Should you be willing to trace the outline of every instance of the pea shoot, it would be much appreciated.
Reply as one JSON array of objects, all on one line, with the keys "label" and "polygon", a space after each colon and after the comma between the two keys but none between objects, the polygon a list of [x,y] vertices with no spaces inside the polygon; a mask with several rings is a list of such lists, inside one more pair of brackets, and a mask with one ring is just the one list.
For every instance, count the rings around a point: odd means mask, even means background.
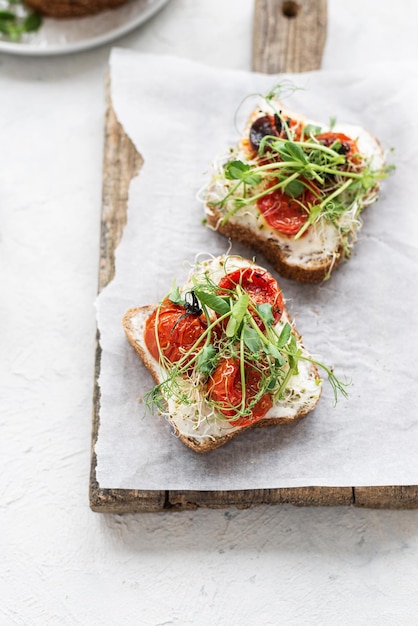
[{"label": "pea shoot", "polygon": [[[315,367],[321,367],[326,373],[334,391],[335,399],[339,393],[347,397],[346,384],[340,381],[330,368],[311,358],[301,344],[286,315],[280,289],[272,276],[257,266],[243,267],[227,273],[229,257],[225,257],[225,275],[215,283],[209,269],[196,273],[183,293],[174,283],[170,292],[160,305],[154,323],[154,331],[158,346],[158,357],[164,380],[147,394],[146,401],[149,408],[157,407],[162,412],[167,398],[187,406],[196,405],[196,399],[191,390],[201,393],[202,400],[215,418],[239,426],[252,423],[256,415],[285,399],[292,393],[290,380],[299,373],[300,363],[306,361],[314,365],[313,369],[316,385],[321,383]],[[205,319],[200,335],[195,337],[192,345],[182,351],[174,362],[167,358],[162,347],[166,340],[161,334],[170,332],[158,323],[164,307],[183,304],[186,312],[189,300],[193,301],[195,311]],[[207,412],[202,410],[202,415],[197,417],[197,425]],[[184,318],[180,309],[177,314]],[[173,330],[178,325],[174,321]]]},{"label": "pea shoot", "polygon": [[[268,224],[280,232],[298,241],[310,227],[324,223],[332,224],[338,231],[347,255],[350,248],[350,241],[357,228],[361,211],[377,199],[379,183],[395,168],[391,165],[385,165],[382,158],[375,160],[373,156],[367,156],[359,150],[357,140],[335,131],[335,118],[330,119],[329,128],[304,123],[299,119],[290,119],[281,109],[277,99],[280,95],[281,85],[276,85],[265,98],[265,110],[260,106],[261,117],[256,117],[249,128],[248,137],[244,137],[238,147],[232,151],[227,161],[218,166],[214,185],[208,190],[207,205],[217,209],[221,216],[220,224],[224,226],[233,216],[244,215],[248,210],[263,214]],[[294,221],[290,229],[279,214],[286,206],[290,206]]]}]

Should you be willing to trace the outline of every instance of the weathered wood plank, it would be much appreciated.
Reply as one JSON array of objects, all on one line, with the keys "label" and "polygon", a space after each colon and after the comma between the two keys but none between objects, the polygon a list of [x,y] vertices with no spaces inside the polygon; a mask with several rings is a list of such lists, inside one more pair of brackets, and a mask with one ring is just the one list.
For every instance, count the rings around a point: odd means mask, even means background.
[{"label": "weathered wood plank", "polygon": [[[110,102],[110,84],[108,80],[107,89],[107,106],[105,120],[101,229],[98,288],[99,292],[110,282],[114,275],[115,250],[121,238],[126,221],[129,186],[132,179],[138,172],[143,161],[130,139],[124,132],[116,117]],[[93,511],[125,513],[136,510],[147,511],[164,510],[166,491],[148,491],[101,489],[96,478],[96,462],[95,445],[97,441],[99,428],[100,390],[98,383],[101,353],[99,335],[96,341],[95,375],[94,380],[93,415],[90,484],[90,505]],[[136,503],[138,509],[134,508]]]},{"label": "weathered wood plank", "polygon": [[114,275],[114,261],[116,248],[121,238],[126,221],[127,203],[130,183],[133,177],[138,173],[143,161],[130,139],[124,132],[116,117],[110,101],[110,82],[108,78],[107,89],[107,103],[105,125],[103,175],[101,232],[100,243],[99,292],[110,282]]},{"label": "weathered wood plank", "polygon": [[221,508],[231,506],[241,509],[248,508],[252,506],[265,505],[290,504],[297,506],[334,506],[349,505],[353,503],[353,491],[351,487],[342,488],[304,487],[301,488],[263,489],[255,490],[202,492],[196,491],[170,491],[166,506],[171,506],[173,510],[184,510],[200,508]]},{"label": "weathered wood plank", "polygon": [[411,485],[407,486],[393,486],[371,487],[355,487],[353,493],[353,503],[356,507],[369,508],[394,509],[414,509],[418,508],[418,485]]},{"label": "weathered wood plank", "polygon": [[[92,457],[90,483],[90,505],[93,511],[109,513],[126,513],[191,510],[201,507],[219,508],[233,506],[241,508],[264,504],[290,504],[298,506],[337,506],[354,504],[359,507],[388,508],[418,508],[418,486],[388,487],[313,487],[232,491],[145,491],[114,489],[102,489],[96,479],[96,461],[94,447],[98,437],[100,397],[98,383],[100,368],[100,345],[97,341],[93,411]],[[266,73],[309,71],[320,67],[326,32],[326,0],[255,0],[255,9],[253,39],[253,70]],[[114,254],[121,237],[126,220],[126,210],[130,181],[137,173],[142,163],[142,159],[119,123],[109,100],[105,122],[105,130],[103,196],[99,280],[99,292],[114,276]]]},{"label": "weathered wood plank", "polygon": [[309,71],[320,68],[326,37],[327,13],[327,0],[256,0],[253,31],[253,70],[264,73],[295,72]]}]

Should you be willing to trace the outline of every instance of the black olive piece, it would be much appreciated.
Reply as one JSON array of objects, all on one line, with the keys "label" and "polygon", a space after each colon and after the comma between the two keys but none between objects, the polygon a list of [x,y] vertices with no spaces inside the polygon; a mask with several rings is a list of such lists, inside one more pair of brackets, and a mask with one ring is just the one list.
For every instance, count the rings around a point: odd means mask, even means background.
[{"label": "black olive piece", "polygon": [[279,135],[282,131],[283,125],[282,126],[282,121],[278,114],[276,112],[274,115],[274,121],[277,132]]},{"label": "black olive piece", "polygon": [[344,155],[348,154],[350,151],[350,147],[346,142],[342,142],[341,145],[337,151],[339,154]]},{"label": "black olive piece", "polygon": [[275,135],[277,134],[272,124],[271,120],[268,116],[264,116],[255,120],[250,128],[249,139],[252,146],[257,151],[259,147],[263,138],[268,135]]},{"label": "black olive piece", "polygon": [[[350,151],[350,146],[347,142],[343,141],[342,141],[340,146],[339,147],[336,151],[338,154],[345,155],[349,153]],[[335,142],[335,139],[332,137],[320,140],[320,143],[325,146],[328,147],[332,146]]]}]

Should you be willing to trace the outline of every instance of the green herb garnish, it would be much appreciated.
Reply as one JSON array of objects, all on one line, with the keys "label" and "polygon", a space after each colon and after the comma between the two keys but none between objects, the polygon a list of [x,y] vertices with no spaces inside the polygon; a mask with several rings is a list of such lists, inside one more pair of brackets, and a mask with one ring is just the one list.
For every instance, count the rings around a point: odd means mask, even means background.
[{"label": "green herb garnish", "polygon": [[20,40],[23,34],[33,32],[39,29],[42,24],[42,17],[36,12],[28,12],[24,6],[24,3],[19,0],[8,0],[2,3],[5,8],[0,10],[0,33],[8,37],[11,41],[16,42]]},{"label": "green herb garnish", "polygon": [[[206,320],[206,326],[201,335],[189,349],[185,351],[177,362],[172,363],[165,357],[158,343],[160,366],[164,373],[164,380],[146,395],[146,402],[149,408],[156,407],[164,411],[165,400],[169,398],[179,404],[188,406],[199,405],[192,391],[205,390],[211,375],[219,363],[226,359],[232,359],[239,364],[239,373],[241,397],[239,406],[232,406],[232,416],[225,415],[225,404],[221,405],[209,397],[205,397],[205,402],[216,418],[234,424],[237,420],[250,417],[255,406],[265,394],[270,394],[274,404],[293,392],[287,388],[290,379],[297,374],[300,360],[308,361],[323,369],[328,376],[336,397],[338,391],[346,398],[346,384],[337,379],[332,369],[311,358],[303,351],[291,326],[285,318],[279,322],[275,321],[272,304],[268,303],[257,304],[239,282],[230,288],[221,288],[212,281],[209,270],[205,270],[192,279],[193,295],[198,301]],[[168,297],[173,302],[187,302],[187,291],[183,297],[177,287],[173,286]],[[248,388],[246,375],[249,369],[256,372],[258,383],[256,391]],[[158,309],[155,321],[155,332],[158,339]],[[227,256],[225,266],[225,275],[228,260]]]},{"label": "green herb garnish", "polygon": [[[395,168],[391,166],[374,167],[372,158],[367,158],[356,150],[355,138],[346,141],[337,135],[334,141],[324,137],[334,128],[335,118],[330,119],[329,131],[314,124],[293,124],[278,107],[277,99],[281,94],[281,86],[277,85],[265,97],[268,112],[278,123],[270,125],[272,133],[277,127],[279,133],[264,136],[260,141],[256,155],[248,149],[248,156],[236,149],[229,160],[221,166],[208,200],[208,205],[215,207],[221,212],[223,225],[238,212],[242,214],[250,207],[254,207],[260,199],[279,190],[306,211],[307,218],[293,238],[299,239],[310,226],[323,222],[331,223],[339,232],[348,253],[350,245],[349,239],[355,232],[361,211],[377,198],[378,184]],[[216,186],[216,180],[220,180],[220,185]]]}]

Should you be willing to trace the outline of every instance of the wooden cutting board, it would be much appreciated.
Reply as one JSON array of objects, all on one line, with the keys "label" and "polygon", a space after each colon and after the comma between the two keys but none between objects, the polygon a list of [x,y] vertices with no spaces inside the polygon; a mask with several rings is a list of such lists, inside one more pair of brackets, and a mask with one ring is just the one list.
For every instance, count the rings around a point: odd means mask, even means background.
[{"label": "wooden cutting board", "polygon": [[[227,491],[147,491],[101,488],[96,479],[96,457],[94,451],[100,425],[99,420],[100,394],[98,383],[100,368],[100,339],[98,335],[96,353],[90,488],[90,506],[95,512],[120,513],[174,511],[206,507],[217,508],[231,506],[245,508],[253,505],[290,503],[296,505],[319,505],[323,506],[352,505],[359,507],[390,508],[418,508],[418,486],[356,487],[312,487]],[[255,0],[253,40],[253,70],[266,73],[293,72],[309,71],[320,68],[326,36],[327,14],[327,0]],[[114,277],[114,253],[122,235],[125,224],[129,184],[141,166],[142,159],[116,118],[108,93],[105,130],[99,283],[99,293]]]}]

